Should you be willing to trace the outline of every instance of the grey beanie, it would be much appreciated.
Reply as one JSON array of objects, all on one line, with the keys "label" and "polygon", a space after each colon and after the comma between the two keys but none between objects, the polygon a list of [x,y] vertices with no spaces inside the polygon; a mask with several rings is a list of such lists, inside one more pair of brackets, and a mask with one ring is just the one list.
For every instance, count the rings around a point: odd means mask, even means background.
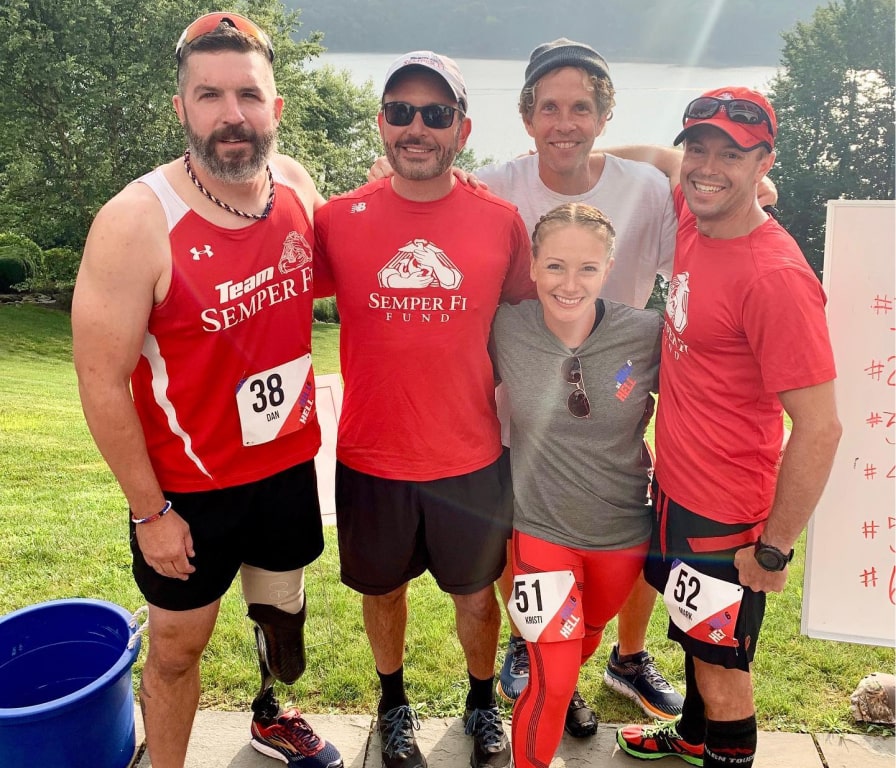
[{"label": "grey beanie", "polygon": [[540,79],[551,70],[563,67],[579,67],[599,77],[606,78],[612,84],[609,73],[609,68],[605,59],[590,46],[564,38],[560,38],[551,42],[540,45],[532,51],[525,73],[525,80],[524,89],[531,87]]}]

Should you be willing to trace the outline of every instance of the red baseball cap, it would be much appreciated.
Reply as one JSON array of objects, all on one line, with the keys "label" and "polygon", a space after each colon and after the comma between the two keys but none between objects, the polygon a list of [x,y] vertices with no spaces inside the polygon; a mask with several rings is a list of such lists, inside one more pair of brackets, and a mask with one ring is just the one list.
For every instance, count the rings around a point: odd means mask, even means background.
[{"label": "red baseball cap", "polygon": [[728,86],[708,91],[688,104],[683,117],[683,129],[674,140],[674,145],[680,144],[686,137],[691,128],[701,125],[710,125],[725,132],[738,147],[747,152],[763,145],[771,152],[774,148],[774,141],[777,130],[777,122],[773,107],[760,92],[744,87]]}]

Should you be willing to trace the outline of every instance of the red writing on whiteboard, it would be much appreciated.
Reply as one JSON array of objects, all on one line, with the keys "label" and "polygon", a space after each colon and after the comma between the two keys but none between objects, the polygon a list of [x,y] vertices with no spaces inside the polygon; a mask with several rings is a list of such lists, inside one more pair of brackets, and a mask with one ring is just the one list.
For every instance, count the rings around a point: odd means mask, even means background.
[{"label": "red writing on whiteboard", "polygon": [[894,594],[896,594],[896,566],[894,566],[891,572],[889,587],[889,597],[891,604],[896,605],[896,599],[894,599]]},{"label": "red writing on whiteboard", "polygon": [[[883,528],[876,520],[865,520],[861,526],[862,538],[874,540]],[[887,518],[887,529],[892,532],[896,526],[896,517],[891,516]],[[889,551],[896,553],[896,549],[891,543]]]},{"label": "red writing on whiteboard", "polygon": [[[872,566],[871,568],[863,570],[859,576],[859,579],[863,587],[870,589],[874,589],[878,587],[879,576],[876,568]],[[896,565],[894,565],[891,570],[888,588],[888,598],[891,604],[896,604]]]},{"label": "red writing on whiteboard", "polygon": [[886,381],[889,386],[896,386],[896,369],[893,365],[893,361],[896,360],[896,356],[891,356],[887,358],[886,363],[880,360],[873,359],[868,366],[864,368],[865,373],[871,378],[876,381],[881,381],[885,372],[889,370]]},{"label": "red writing on whiteboard", "polygon": [[879,296],[875,296],[871,308],[876,315],[881,314],[886,314],[893,310],[894,304],[892,299],[888,298],[886,294],[883,297]]},{"label": "red writing on whiteboard", "polygon": [[896,422],[896,413],[887,411],[881,412],[871,412],[865,422],[872,428],[883,424],[886,418],[886,428],[892,428]]}]

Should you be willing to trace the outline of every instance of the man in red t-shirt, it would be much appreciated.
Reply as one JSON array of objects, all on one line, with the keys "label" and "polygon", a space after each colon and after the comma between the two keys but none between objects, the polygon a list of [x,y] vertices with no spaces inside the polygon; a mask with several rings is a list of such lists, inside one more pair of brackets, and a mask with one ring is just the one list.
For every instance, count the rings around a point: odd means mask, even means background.
[{"label": "man in red t-shirt", "polygon": [[315,294],[335,293],[341,320],[340,356],[345,390],[337,442],[336,502],[342,581],[363,595],[364,621],[383,691],[377,713],[385,768],[422,768],[426,763],[414,739],[415,716],[402,683],[408,583],[427,569],[454,601],[458,636],[465,655],[470,686],[464,720],[473,741],[472,768],[504,768],[512,758],[494,696],[494,665],[501,617],[492,584],[504,567],[512,514],[500,501],[509,478],[495,407],[493,370],[486,346],[497,304],[535,296],[529,273],[529,238],[515,207],[488,192],[456,182],[450,166],[470,133],[465,84],[455,62],[426,50],[402,55],[388,71],[378,123],[394,175],[328,201],[316,216]]},{"label": "man in red t-shirt", "polygon": [[[745,88],[727,87],[708,92],[687,106],[683,129],[674,143],[685,142],[680,182],[674,196],[679,222],[673,276],[666,308],[656,435],[655,527],[644,575],[663,595],[670,614],[669,636],[685,650],[686,693],[681,718],[664,724],[620,727],[616,740],[626,753],[647,760],[675,754],[691,764],[712,768],[753,765],[757,733],[750,668],[764,613],[766,592],[783,590],[794,543],[807,523],[827,480],[841,432],[834,401],[834,364],[825,320],[823,291],[795,242],[756,202],[756,184],[774,164],[775,113],[763,95]],[[793,421],[792,433],[778,465],[783,436],[782,408]]]}]

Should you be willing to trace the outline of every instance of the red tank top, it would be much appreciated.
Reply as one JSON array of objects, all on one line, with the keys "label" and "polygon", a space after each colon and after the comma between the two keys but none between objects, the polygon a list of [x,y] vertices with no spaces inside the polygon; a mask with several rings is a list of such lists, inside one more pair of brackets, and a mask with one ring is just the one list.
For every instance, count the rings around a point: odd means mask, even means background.
[{"label": "red tank top", "polygon": [[147,184],[161,201],[168,220],[172,270],[171,285],[166,298],[152,310],[141,356],[130,381],[152,464],[163,490],[185,492],[209,490],[254,482],[313,458],[321,444],[316,412],[313,370],[310,366],[312,304],[312,227],[297,193],[276,175],[276,201],[270,216],[238,231],[213,225],[195,213],[176,194],[158,168],[137,181]]}]

